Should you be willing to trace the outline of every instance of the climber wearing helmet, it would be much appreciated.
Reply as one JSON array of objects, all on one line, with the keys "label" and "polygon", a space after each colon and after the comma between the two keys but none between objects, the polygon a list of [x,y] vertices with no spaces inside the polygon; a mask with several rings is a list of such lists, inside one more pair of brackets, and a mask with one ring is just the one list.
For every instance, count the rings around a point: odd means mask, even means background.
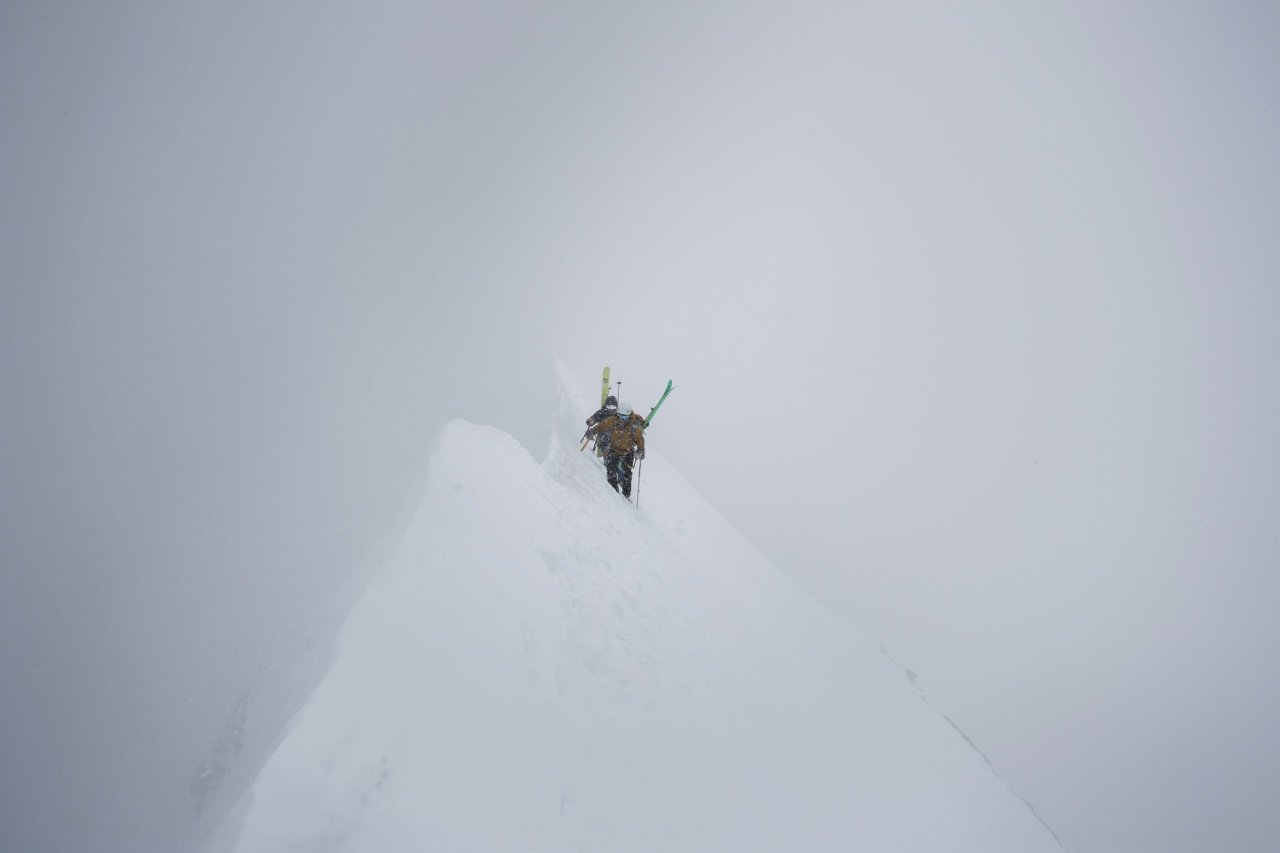
[{"label": "climber wearing helmet", "polygon": [[597,447],[604,447],[604,462],[609,485],[621,492],[626,499],[630,501],[633,464],[645,456],[644,435],[644,418],[633,412],[630,403],[624,401],[618,405],[616,413],[607,416],[602,420],[589,427],[588,434],[597,436]]}]

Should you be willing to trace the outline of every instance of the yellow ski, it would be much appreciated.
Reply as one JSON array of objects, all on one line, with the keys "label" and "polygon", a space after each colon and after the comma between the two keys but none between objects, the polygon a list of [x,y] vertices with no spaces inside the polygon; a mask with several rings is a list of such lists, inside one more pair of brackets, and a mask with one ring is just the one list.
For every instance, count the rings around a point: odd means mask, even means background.
[{"label": "yellow ski", "polygon": [[602,385],[601,400],[600,404],[602,408],[605,404],[608,394],[610,374],[610,368],[606,365],[603,370]]}]

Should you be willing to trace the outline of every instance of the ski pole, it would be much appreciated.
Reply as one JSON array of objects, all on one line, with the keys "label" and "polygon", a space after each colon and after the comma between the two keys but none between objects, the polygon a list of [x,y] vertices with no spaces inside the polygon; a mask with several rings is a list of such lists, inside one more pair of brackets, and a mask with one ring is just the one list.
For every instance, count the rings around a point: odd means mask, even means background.
[{"label": "ski pole", "polygon": [[589,441],[589,438],[585,438],[582,445],[580,448],[580,452],[584,451],[586,446]]},{"label": "ski pole", "polygon": [[640,468],[643,460],[637,460],[635,480],[635,489],[636,497],[635,504],[637,511],[639,507],[639,495],[640,473]]}]

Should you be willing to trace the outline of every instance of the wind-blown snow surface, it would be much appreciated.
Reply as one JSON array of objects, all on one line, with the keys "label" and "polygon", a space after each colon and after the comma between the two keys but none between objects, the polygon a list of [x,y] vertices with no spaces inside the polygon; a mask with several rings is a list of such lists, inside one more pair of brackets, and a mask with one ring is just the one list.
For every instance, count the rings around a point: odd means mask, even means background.
[{"label": "wind-blown snow surface", "polygon": [[[923,702],[902,671],[763,558],[652,451],[641,469],[638,510],[607,487],[597,460],[576,444],[591,403],[562,372],[562,404],[547,461],[540,466],[514,439],[494,429],[455,420],[444,429],[431,462],[425,498],[406,531],[401,548],[349,615],[333,667],[298,715],[215,847],[249,853],[288,851],[687,850],[1035,851],[1059,849],[1053,838],[950,725]],[[661,447],[660,419],[648,438]],[[674,399],[662,415],[676,418]]]}]

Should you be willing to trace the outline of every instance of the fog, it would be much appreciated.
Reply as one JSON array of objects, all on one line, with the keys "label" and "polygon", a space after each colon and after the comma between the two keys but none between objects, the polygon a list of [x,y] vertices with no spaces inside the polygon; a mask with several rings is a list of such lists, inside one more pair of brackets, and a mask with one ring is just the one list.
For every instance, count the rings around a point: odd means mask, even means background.
[{"label": "fog", "polygon": [[647,439],[771,559],[914,670],[931,702],[958,723],[1073,851],[1275,850],[1280,840],[1272,809],[1280,793],[1279,481],[1280,247],[1280,13],[1266,4],[771,4],[383,3],[358,4],[6,4],[0,8],[0,843],[5,850],[175,850],[198,838],[188,783],[238,699],[315,620],[395,528],[438,427],[456,416],[501,427],[541,456],[551,419],[556,354],[589,379],[606,363],[642,412],[677,382]]}]

